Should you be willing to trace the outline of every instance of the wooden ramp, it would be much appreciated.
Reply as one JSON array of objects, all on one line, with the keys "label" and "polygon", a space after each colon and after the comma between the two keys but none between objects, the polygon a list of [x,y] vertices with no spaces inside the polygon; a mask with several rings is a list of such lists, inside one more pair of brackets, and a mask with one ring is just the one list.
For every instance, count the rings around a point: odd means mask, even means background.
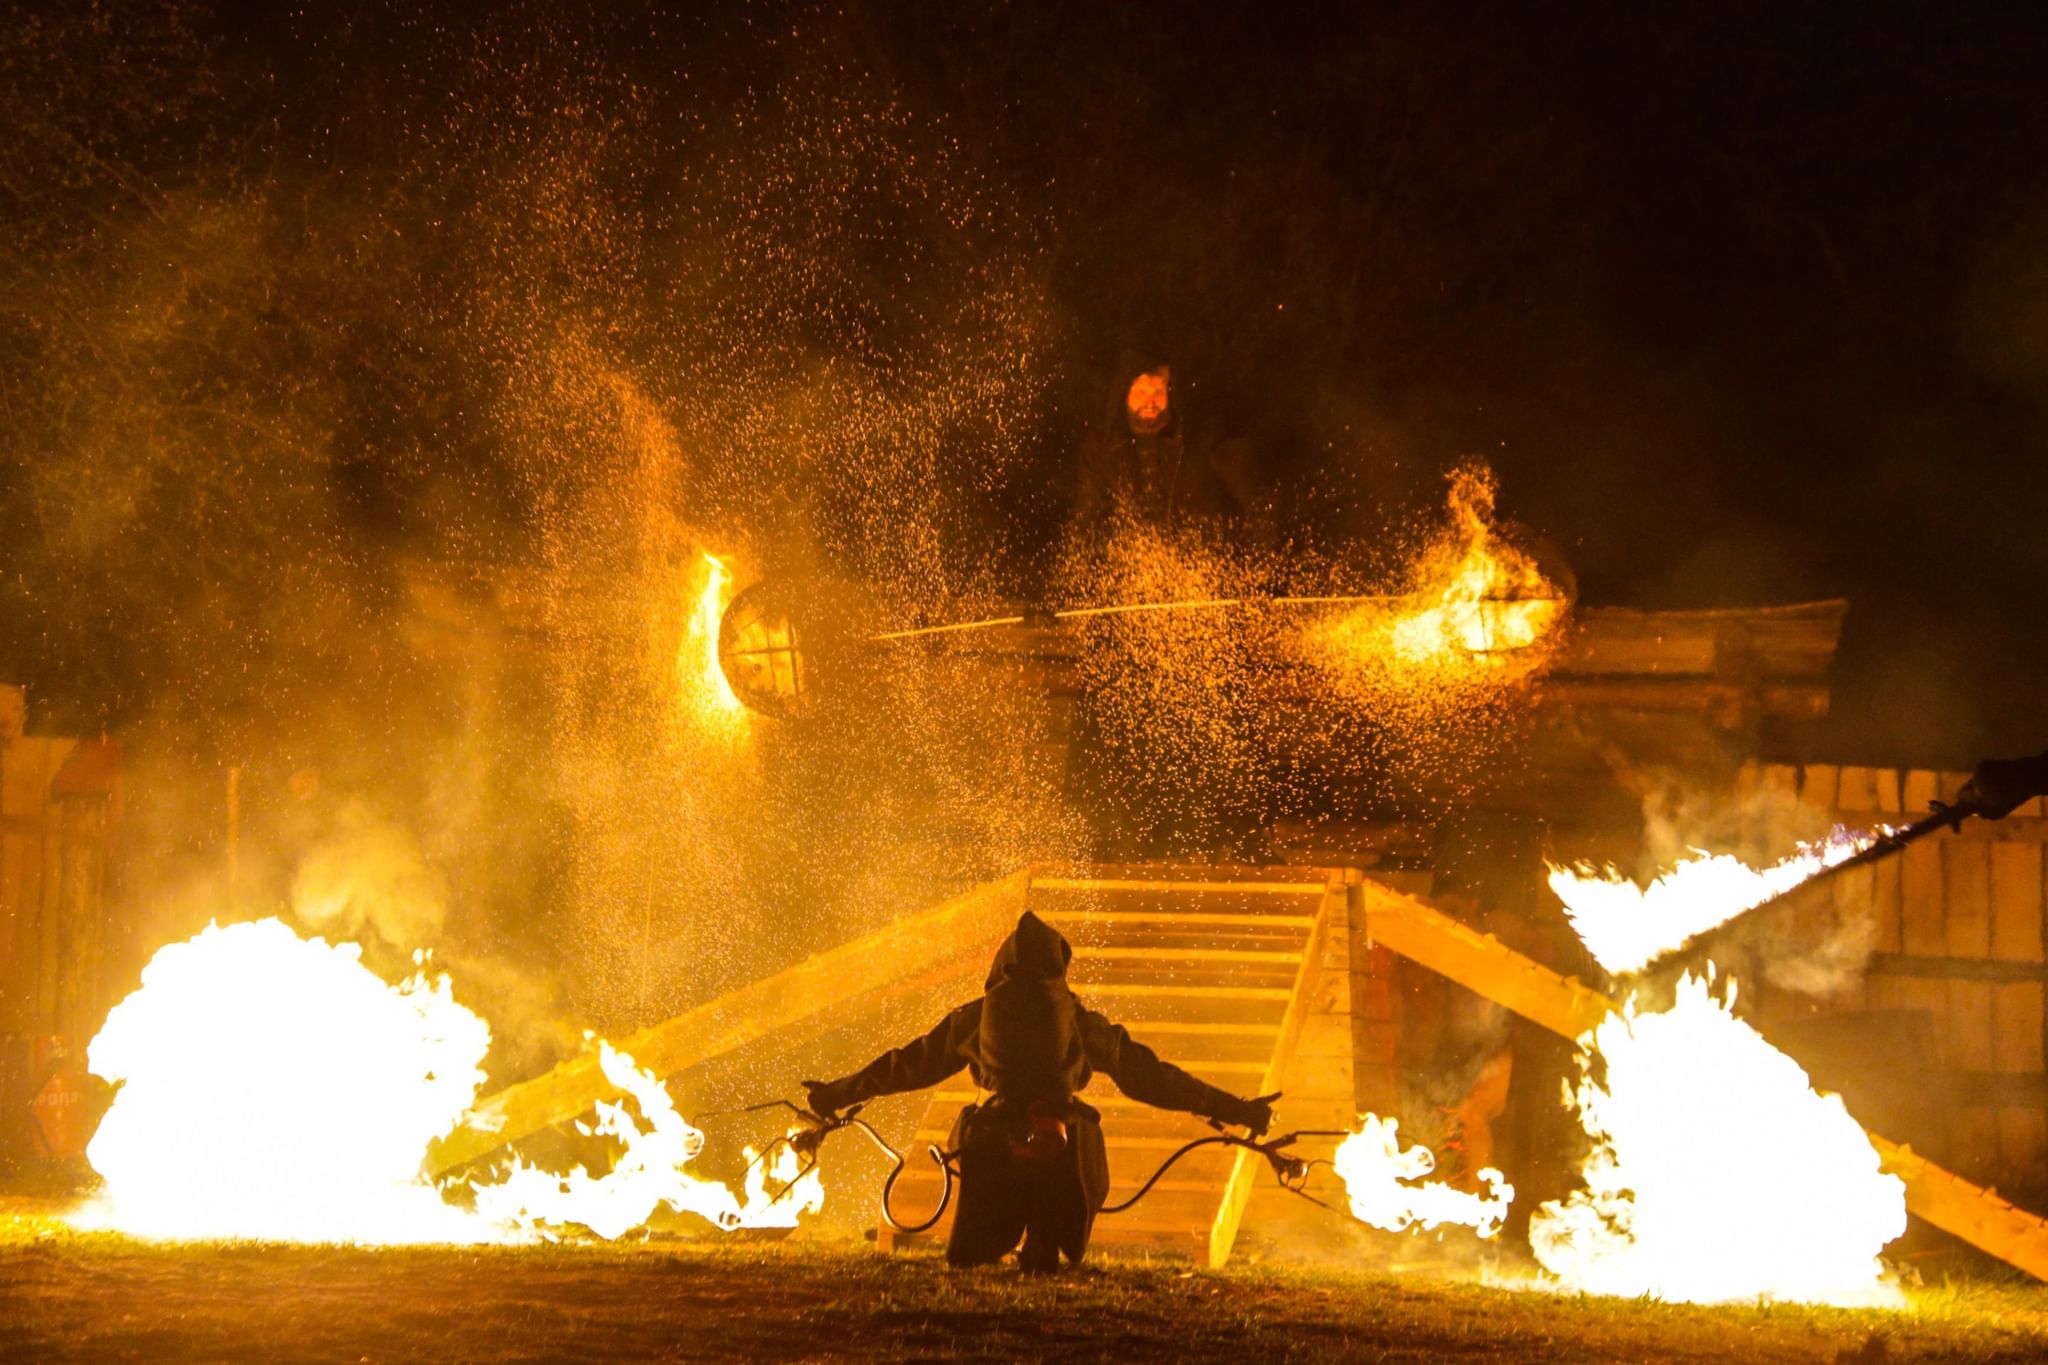
[{"label": "wooden ramp", "polygon": [[[1173,1062],[1231,1093],[1250,1096],[1282,1089],[1308,1020],[1318,1012],[1315,986],[1323,976],[1348,987],[1348,966],[1341,951],[1335,972],[1322,972],[1327,950],[1341,946],[1346,922],[1345,874],[1298,868],[1147,867],[1097,867],[1084,877],[1032,876],[1025,904],[1068,938],[1076,952],[1069,979],[1077,996]],[[1257,1179],[1271,1179],[1264,1162],[1239,1150],[1212,1147],[1187,1156],[1131,1212],[1102,1218],[1092,1245],[1185,1254],[1219,1267],[1228,1259]],[[1110,1203],[1127,1198],[1176,1147],[1213,1131],[1194,1116],[1154,1110],[1122,1096],[1108,1078],[1098,1077],[1082,1097],[1102,1114],[1112,1179]],[[934,1094],[914,1137],[912,1166],[897,1187],[903,1209],[931,1208],[939,1195],[939,1177],[922,1155],[927,1144],[945,1146],[961,1108],[978,1097],[964,1074]],[[1291,1095],[1279,1118],[1288,1127],[1346,1127],[1352,1122],[1349,1066],[1344,1066],[1339,1094],[1308,1113],[1316,1098]],[[1348,1060],[1348,1016],[1339,1020],[1323,1001],[1329,1021]],[[907,1241],[883,1224],[877,1234],[885,1250]],[[925,1237],[944,1241],[951,1214]]]}]

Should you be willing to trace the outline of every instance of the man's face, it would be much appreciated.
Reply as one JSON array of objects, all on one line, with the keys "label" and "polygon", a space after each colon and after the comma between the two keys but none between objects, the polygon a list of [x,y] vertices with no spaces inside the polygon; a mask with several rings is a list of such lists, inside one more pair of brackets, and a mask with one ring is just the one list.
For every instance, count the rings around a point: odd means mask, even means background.
[{"label": "man's face", "polygon": [[1133,379],[1127,393],[1126,403],[1127,417],[1132,431],[1137,434],[1153,434],[1163,428],[1169,403],[1169,373],[1164,367],[1141,373]]}]

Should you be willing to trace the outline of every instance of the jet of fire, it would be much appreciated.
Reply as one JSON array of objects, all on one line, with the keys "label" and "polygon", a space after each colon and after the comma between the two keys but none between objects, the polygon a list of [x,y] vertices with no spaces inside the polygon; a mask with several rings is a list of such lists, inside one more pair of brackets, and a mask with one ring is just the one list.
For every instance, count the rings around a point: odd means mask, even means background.
[{"label": "jet of fire", "polygon": [[1838,828],[1824,840],[1804,845],[1794,854],[1769,867],[1756,870],[1731,855],[1710,855],[1701,850],[1643,888],[1611,866],[1597,870],[1588,865],[1549,868],[1548,880],[1579,937],[1603,968],[1617,975],[1637,972],[1692,940],[1870,846],[1875,835]]},{"label": "jet of fire", "polygon": [[1434,1170],[1434,1154],[1423,1146],[1401,1147],[1396,1119],[1364,1114],[1359,1129],[1340,1144],[1332,1163],[1345,1185],[1352,1215],[1382,1230],[1398,1232],[1413,1226],[1426,1231],[1445,1225],[1472,1227],[1480,1238],[1491,1238],[1500,1231],[1515,1192],[1498,1169],[1487,1168],[1477,1172],[1482,1189],[1476,1193],[1425,1179]]},{"label": "jet of fire", "polygon": [[642,1224],[658,1204],[696,1213],[722,1228],[789,1226],[823,1202],[815,1170],[778,1197],[798,1173],[785,1147],[773,1172],[751,1162],[745,1198],[682,1169],[702,1151],[703,1137],[678,1116],[662,1084],[608,1044],[601,1047],[600,1067],[639,1109],[637,1123],[623,1103],[600,1105],[593,1133],[617,1139],[622,1149],[603,1177],[578,1168],[560,1177],[519,1162],[500,1182],[467,1185],[474,1207],[458,1208],[421,1173],[428,1146],[463,1121],[485,1079],[481,1064],[491,1042],[487,1024],[455,1000],[449,978],[420,972],[393,987],[362,966],[360,947],[304,938],[275,918],[206,929],[192,939],[160,950],[87,1050],[91,1068],[120,1087],[86,1154],[105,1185],[77,1220],[81,1225],[164,1239],[234,1239],[375,1244],[524,1241],[572,1225],[612,1238]]},{"label": "jet of fire", "polygon": [[1591,1293],[1702,1303],[1766,1299],[1867,1307],[1903,1307],[1903,1294],[1885,1275],[1878,1252],[1905,1229],[1904,1185],[1880,1170],[1877,1153],[1837,1096],[1816,1094],[1801,1067],[1732,1014],[1733,986],[1724,1002],[1703,979],[1686,975],[1671,1009],[1651,1014],[1629,1006],[1581,1039],[1581,1080],[1566,1095],[1595,1145],[1582,1170],[1586,1187],[1535,1212],[1529,1233],[1536,1257],[1565,1287]]},{"label": "jet of fire", "polygon": [[665,1088],[653,1074],[637,1067],[630,1057],[602,1043],[599,1062],[606,1079],[634,1100],[642,1119],[636,1123],[623,1102],[598,1104],[596,1126],[580,1130],[618,1139],[625,1147],[606,1174],[594,1177],[580,1165],[560,1176],[518,1160],[500,1181],[475,1188],[476,1212],[494,1224],[549,1235],[551,1229],[578,1224],[609,1240],[643,1225],[660,1205],[698,1215],[723,1228],[795,1227],[800,1213],[815,1212],[824,1203],[821,1179],[815,1168],[799,1177],[798,1157],[785,1144],[772,1171],[749,1149],[745,1201],[738,1200],[726,1185],[692,1176],[683,1168],[703,1151],[704,1136],[677,1113]]}]

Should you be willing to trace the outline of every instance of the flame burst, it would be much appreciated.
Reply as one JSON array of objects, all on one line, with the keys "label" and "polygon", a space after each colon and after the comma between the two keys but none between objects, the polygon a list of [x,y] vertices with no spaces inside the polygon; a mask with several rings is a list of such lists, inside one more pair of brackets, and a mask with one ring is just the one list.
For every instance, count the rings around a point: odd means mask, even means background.
[{"label": "flame burst", "polygon": [[1492,654],[1529,648],[1546,636],[1564,612],[1564,595],[1544,577],[1532,557],[1500,538],[1493,526],[1496,485],[1491,471],[1475,466],[1458,470],[1452,476],[1449,500],[1454,539],[1437,547],[1418,567],[1412,600],[1388,626],[1388,639],[1395,654],[1409,663],[1470,654]]},{"label": "flame burst", "polygon": [[142,987],[117,1006],[87,1052],[91,1069],[120,1087],[87,1152],[104,1190],[77,1218],[81,1225],[164,1239],[226,1238],[375,1244],[524,1241],[575,1225],[609,1239],[640,1226],[659,1204],[700,1215],[721,1228],[790,1226],[824,1199],[815,1170],[793,1185],[795,1155],[784,1149],[774,1172],[751,1164],[744,1198],[682,1169],[702,1152],[703,1136],[680,1118],[659,1080],[604,1043],[601,1070],[639,1109],[637,1123],[623,1102],[600,1105],[592,1133],[616,1139],[622,1148],[606,1175],[554,1175],[517,1160],[499,1182],[450,1187],[473,1195],[473,1208],[456,1207],[421,1173],[428,1146],[463,1120],[482,1085],[491,1032],[483,1020],[454,1000],[449,978],[420,972],[394,988],[362,966],[359,946],[306,939],[275,918],[209,929],[158,952],[142,974]]},{"label": "flame burst", "polygon": [[800,1213],[817,1211],[823,1204],[822,1180],[815,1169],[801,1175],[795,1154],[784,1145],[772,1172],[749,1149],[746,1200],[740,1201],[724,1184],[695,1177],[683,1169],[703,1151],[704,1135],[680,1117],[660,1080],[607,1043],[600,1044],[600,1067],[607,1079],[636,1103],[642,1119],[636,1123],[623,1101],[598,1104],[595,1126],[579,1125],[579,1132],[616,1138],[625,1148],[604,1176],[593,1176],[580,1165],[560,1176],[517,1159],[502,1180],[475,1189],[476,1212],[495,1225],[544,1233],[556,1227],[581,1226],[610,1240],[643,1225],[659,1206],[698,1215],[723,1228],[795,1227]]},{"label": "flame burst", "polygon": [[1710,855],[1701,850],[1642,888],[1612,866],[1597,870],[1588,865],[1549,868],[1548,882],[1581,940],[1604,969],[1617,975],[1635,973],[1694,939],[1868,847],[1876,836],[1837,827],[1826,839],[1804,845],[1794,854],[1767,868],[1754,869],[1732,855]]},{"label": "flame burst", "polygon": [[1426,1180],[1436,1165],[1432,1151],[1422,1146],[1401,1147],[1397,1119],[1361,1114],[1361,1127],[1340,1145],[1332,1163],[1345,1185],[1352,1215],[1372,1226],[1396,1233],[1414,1226],[1426,1231],[1445,1225],[1472,1227],[1480,1238],[1492,1238],[1503,1226],[1514,1191],[1497,1168],[1479,1170],[1480,1192],[1465,1191],[1441,1182]]},{"label": "flame burst", "polygon": [[1567,1093],[1595,1147],[1582,1168],[1586,1187],[1535,1212],[1529,1234],[1538,1261],[1568,1288],[1593,1293],[1699,1303],[1768,1299],[1867,1307],[1903,1307],[1903,1294],[1885,1276],[1878,1252],[1905,1229],[1904,1183],[1880,1170],[1877,1154],[1838,1096],[1816,1094],[1801,1068],[1732,1014],[1733,989],[1724,1003],[1704,980],[1687,975],[1670,1010],[1643,1014],[1632,1005],[1581,1039],[1581,1081]]},{"label": "flame burst", "polygon": [[91,1070],[120,1087],[87,1152],[105,1185],[86,1221],[144,1236],[388,1243],[493,1240],[491,1228],[446,1204],[420,1171],[427,1145],[458,1122],[480,1087],[490,1031],[483,1021],[453,999],[448,978],[418,975],[392,988],[361,965],[359,946],[302,939],[279,919],[206,928],[190,941],[164,947],[144,969],[141,987],[115,1008],[87,1051]]},{"label": "flame burst", "polygon": [[686,706],[702,720],[719,724],[720,728],[737,729],[745,725],[746,708],[731,687],[719,658],[719,638],[730,575],[723,561],[707,552],[702,556],[706,569],[705,579],[688,622],[677,663],[680,686]]},{"label": "flame burst", "polygon": [[1476,463],[1453,471],[1449,496],[1450,526],[1413,562],[1402,593],[1361,603],[1305,631],[1302,648],[1338,689],[1368,711],[1426,733],[1443,732],[1445,718],[1476,714],[1546,668],[1570,602],[1567,591],[1546,577],[1532,556],[1503,538],[1494,524],[1495,480],[1491,471]]}]

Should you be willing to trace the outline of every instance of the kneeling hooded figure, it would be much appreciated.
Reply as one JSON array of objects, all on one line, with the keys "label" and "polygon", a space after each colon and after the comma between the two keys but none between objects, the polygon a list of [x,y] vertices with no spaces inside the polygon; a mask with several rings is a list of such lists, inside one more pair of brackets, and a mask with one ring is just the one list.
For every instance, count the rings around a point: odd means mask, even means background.
[{"label": "kneeling hooded figure", "polygon": [[1019,1262],[1026,1269],[1052,1269],[1063,1252],[1072,1264],[1081,1261],[1110,1183],[1099,1112],[1077,1098],[1097,1071],[1107,1074],[1127,1097],[1159,1108],[1187,1112],[1265,1133],[1275,1095],[1248,1101],[1214,1087],[1162,1059],[1122,1028],[1079,1002],[1064,979],[1073,949],[1059,933],[1027,910],[994,957],[982,997],[955,1008],[924,1037],[886,1053],[851,1075],[829,1082],[804,1081],[811,1109],[822,1116],[878,1096],[931,1087],[965,1069],[989,1099],[964,1110],[949,1143],[958,1156],[959,1198],[946,1253],[952,1265],[978,1265],[999,1260],[1023,1241]]}]

